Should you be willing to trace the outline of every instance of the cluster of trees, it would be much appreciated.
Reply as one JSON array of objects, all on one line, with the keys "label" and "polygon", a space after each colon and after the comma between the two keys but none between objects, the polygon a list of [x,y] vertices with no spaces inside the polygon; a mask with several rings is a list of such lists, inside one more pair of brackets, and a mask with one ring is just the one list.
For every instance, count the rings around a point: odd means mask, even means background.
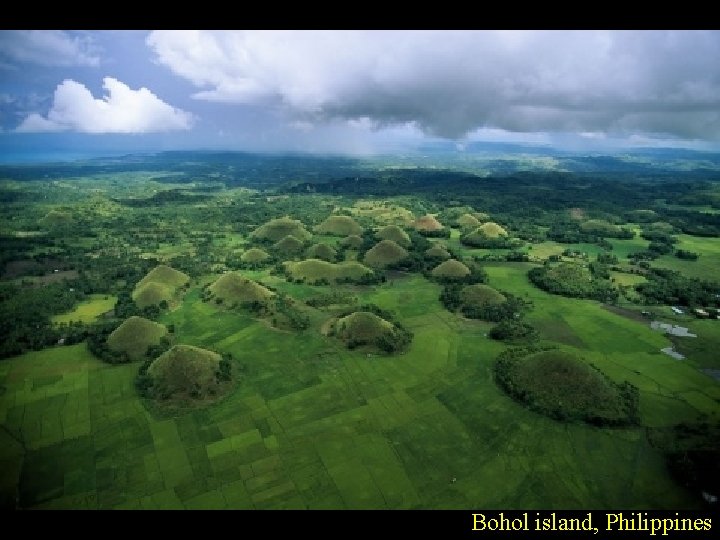
[{"label": "cluster of trees", "polygon": [[329,292],[316,294],[305,299],[306,304],[313,307],[324,307],[334,305],[356,304],[358,300],[357,296],[350,292],[339,289],[331,289]]},{"label": "cluster of trees", "polygon": [[504,291],[500,292],[506,297],[504,301],[497,303],[490,302],[479,305],[466,304],[463,292],[465,285],[454,283],[445,286],[441,292],[439,299],[447,310],[453,312],[459,311],[467,318],[497,322],[513,320],[518,320],[532,308],[532,302]]},{"label": "cluster of trees", "polygon": [[675,304],[693,307],[705,306],[709,307],[720,306],[720,284],[694,278],[687,277],[678,272],[666,269],[656,268],[651,268],[646,274],[647,281],[636,285],[634,289],[644,297],[646,304]]},{"label": "cluster of trees", "polygon": [[[581,277],[577,279],[557,279],[550,271],[553,266],[546,265],[541,267],[532,268],[528,273],[529,280],[539,288],[551,293],[569,297],[588,298],[610,303],[617,301],[619,293],[607,280],[596,277],[591,271],[591,278],[586,280]],[[598,275],[604,275],[607,270],[602,264],[596,263],[594,267]]]}]

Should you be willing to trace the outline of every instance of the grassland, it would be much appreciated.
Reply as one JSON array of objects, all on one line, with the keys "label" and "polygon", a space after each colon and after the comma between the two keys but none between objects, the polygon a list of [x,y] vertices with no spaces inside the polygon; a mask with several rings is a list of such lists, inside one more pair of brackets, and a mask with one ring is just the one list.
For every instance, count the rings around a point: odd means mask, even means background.
[{"label": "grassland", "polygon": [[95,321],[99,316],[113,309],[118,298],[112,295],[105,295],[95,294],[89,296],[87,300],[80,302],[72,311],[51,317],[54,323],[68,323],[78,321],[87,323]]}]

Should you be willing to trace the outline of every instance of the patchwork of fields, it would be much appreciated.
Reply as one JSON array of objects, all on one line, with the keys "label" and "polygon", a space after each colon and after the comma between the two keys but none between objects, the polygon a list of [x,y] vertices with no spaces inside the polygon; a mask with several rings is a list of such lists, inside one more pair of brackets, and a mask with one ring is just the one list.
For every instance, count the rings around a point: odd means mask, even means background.
[{"label": "patchwork of fields", "polygon": [[[3,506],[50,508],[678,508],[696,507],[698,501],[670,478],[661,455],[649,443],[644,428],[603,429],[582,424],[564,424],[528,411],[501,392],[492,380],[491,364],[505,346],[485,337],[492,324],[466,320],[446,311],[438,300],[440,287],[417,275],[399,276],[375,287],[350,287],[361,299],[390,310],[416,335],[409,351],[399,356],[379,356],[350,351],[317,331],[326,314],[317,311],[308,330],[296,333],[282,332],[252,318],[200,301],[199,287],[192,288],[178,308],[160,317],[160,322],[174,325],[182,342],[233,354],[241,373],[236,390],[215,406],[168,418],[147,408],[132,385],[139,364],[112,366],[93,358],[84,343],[34,352],[0,362],[0,494]],[[678,362],[658,352],[671,341],[645,324],[608,312],[597,302],[552,296],[532,286],[527,278],[528,263],[495,263],[485,266],[492,286],[532,300],[535,306],[529,317],[543,338],[594,363],[616,381],[628,380],[639,387],[642,422],[648,426],[667,426],[704,415],[717,419],[720,412],[720,385],[689,362]],[[265,271],[245,273],[302,299],[320,289],[271,277]],[[703,356],[703,367],[720,367],[709,353]]]}]

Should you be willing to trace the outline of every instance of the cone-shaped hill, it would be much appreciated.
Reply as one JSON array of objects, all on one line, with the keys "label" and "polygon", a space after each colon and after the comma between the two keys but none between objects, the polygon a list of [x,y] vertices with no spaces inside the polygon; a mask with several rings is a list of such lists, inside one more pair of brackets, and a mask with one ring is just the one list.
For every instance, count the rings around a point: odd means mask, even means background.
[{"label": "cone-shaped hill", "polygon": [[415,221],[413,225],[416,230],[423,232],[431,232],[438,231],[443,229],[443,225],[432,215],[428,214],[419,218]]},{"label": "cone-shaped hill", "polygon": [[463,263],[455,259],[451,259],[443,262],[433,269],[431,273],[433,277],[444,278],[463,278],[471,273],[469,268]]},{"label": "cone-shaped hill", "polygon": [[179,289],[189,283],[190,279],[188,275],[172,268],[166,265],[159,265],[140,280],[134,289],[131,297],[140,308],[144,308],[153,305],[159,305],[162,301],[169,302],[172,300]]},{"label": "cone-shaped hill", "polygon": [[456,223],[458,227],[465,229],[471,229],[473,230],[481,226],[481,222],[476,217],[471,214],[467,213],[457,218]]},{"label": "cone-shaped hill", "polygon": [[303,251],[304,243],[296,237],[291,235],[287,235],[273,245],[273,251],[282,257],[292,257],[299,254]]},{"label": "cone-shaped hill", "polygon": [[323,280],[330,282],[334,282],[340,280],[345,280],[356,281],[368,274],[372,274],[372,270],[358,262],[354,261],[348,261],[335,264],[323,260],[315,259],[309,259],[304,261],[294,262],[286,262],[285,265],[288,273],[294,279],[300,279],[309,284],[313,284]]},{"label": "cone-shaped hill", "polygon": [[383,227],[376,232],[376,237],[382,240],[390,240],[403,247],[409,247],[411,244],[411,240],[408,234],[402,229],[396,225],[389,225],[384,227]]},{"label": "cone-shaped hill", "polygon": [[327,261],[334,261],[337,255],[337,251],[332,247],[326,244],[322,243],[318,243],[311,246],[306,252],[306,256],[311,259],[321,259]]},{"label": "cone-shaped hill", "polygon": [[139,360],[145,358],[148,347],[160,344],[161,339],[168,334],[167,328],[163,325],[135,315],[127,319],[110,334],[107,339],[108,348],[112,351],[117,352],[125,352],[131,360]]},{"label": "cone-shaped hill", "polygon": [[408,345],[413,336],[391,322],[370,311],[355,311],[334,321],[329,332],[344,342],[347,347],[352,349],[358,346],[369,346],[387,352],[396,352]]},{"label": "cone-shaped hill", "polygon": [[244,252],[240,257],[242,262],[250,264],[258,264],[263,262],[270,258],[270,256],[267,252],[262,249],[254,247]]},{"label": "cone-shaped hill", "polygon": [[464,287],[462,292],[463,304],[465,306],[475,307],[479,308],[484,306],[503,303],[506,299],[505,296],[490,286],[482,284],[475,284]]},{"label": "cone-shaped hill", "polygon": [[362,227],[350,216],[340,215],[331,215],[315,228],[315,231],[321,234],[335,235],[338,236],[361,235],[363,231]]},{"label": "cone-shaped hill", "polygon": [[176,345],[150,363],[143,374],[142,368],[140,376],[144,379],[144,394],[162,403],[190,406],[209,402],[215,399],[229,387],[230,373],[230,365],[222,366],[227,362],[217,353],[190,345]]},{"label": "cone-shaped hill", "polygon": [[451,257],[450,253],[446,249],[442,244],[438,243],[429,248],[424,253],[426,257],[440,259],[447,259]]},{"label": "cone-shaped hill", "polygon": [[341,246],[351,249],[356,249],[360,248],[363,244],[363,240],[361,236],[355,235],[350,235],[342,240],[340,243]]},{"label": "cone-shaped hill", "polygon": [[273,242],[277,242],[288,236],[294,237],[303,242],[310,239],[311,235],[305,228],[302,222],[288,217],[284,217],[271,220],[257,228],[251,233],[251,237],[263,240],[267,240]]},{"label": "cone-shaped hill", "polygon": [[365,253],[364,261],[368,266],[380,268],[393,264],[402,260],[408,256],[408,252],[402,247],[392,240],[382,240],[377,244]]},{"label": "cone-shaped hill", "polygon": [[256,282],[246,278],[237,272],[228,272],[216,280],[208,289],[215,298],[220,298],[226,305],[241,304],[250,304],[257,303],[264,304],[276,294]]}]

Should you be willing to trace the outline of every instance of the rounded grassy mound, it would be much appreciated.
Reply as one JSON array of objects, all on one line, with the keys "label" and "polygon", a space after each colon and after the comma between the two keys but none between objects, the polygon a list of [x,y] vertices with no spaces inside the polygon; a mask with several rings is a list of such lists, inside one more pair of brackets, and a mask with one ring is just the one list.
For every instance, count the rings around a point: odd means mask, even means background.
[{"label": "rounded grassy mound", "polygon": [[456,222],[457,226],[463,229],[476,229],[481,226],[481,221],[471,214],[467,213],[457,218]]},{"label": "rounded grassy mound", "polygon": [[332,247],[326,244],[322,243],[318,243],[310,247],[306,252],[306,257],[313,259],[321,259],[327,261],[334,261],[337,255],[337,251]]},{"label": "rounded grassy mound", "polygon": [[153,305],[158,305],[164,301],[169,303],[173,298],[173,290],[169,287],[163,284],[155,282],[148,282],[137,286],[136,286],[131,296],[133,300],[139,308],[143,309]]},{"label": "rounded grassy mound", "polygon": [[347,341],[354,341],[360,344],[365,344],[372,343],[383,336],[393,332],[394,328],[393,324],[373,313],[365,311],[359,311],[350,314],[337,320],[335,324],[335,335],[340,338]]},{"label": "rounded grassy mound", "polygon": [[362,227],[350,216],[340,215],[331,215],[315,228],[316,232],[322,234],[326,234],[340,236],[361,235],[363,231]]},{"label": "rounded grassy mound", "polygon": [[278,253],[285,256],[293,256],[302,252],[304,246],[303,242],[294,236],[290,235],[287,235],[273,245],[273,249]]},{"label": "rounded grassy mound", "polygon": [[165,337],[168,333],[167,328],[163,325],[142,317],[132,316],[127,319],[110,334],[107,339],[107,344],[109,349],[114,352],[126,352],[130,360],[139,360],[145,357],[148,347],[160,344],[161,338]]},{"label": "rounded grassy mound", "polygon": [[52,227],[69,225],[73,223],[74,219],[71,213],[62,210],[52,209],[40,220],[40,223],[45,226]]},{"label": "rounded grassy mound", "polygon": [[472,212],[471,215],[476,218],[476,219],[482,223],[487,222],[490,218],[489,214],[488,214],[484,212]]},{"label": "rounded grassy mound", "polygon": [[408,252],[402,247],[392,240],[382,240],[377,244],[365,253],[364,261],[368,266],[375,267],[384,267],[393,264],[402,260],[408,256]]},{"label": "rounded grassy mound", "polygon": [[450,253],[448,252],[442,244],[438,243],[433,246],[427,249],[424,253],[426,257],[442,259],[447,259],[451,257]]},{"label": "rounded grassy mound", "polygon": [[496,238],[508,236],[507,231],[503,227],[498,224],[494,222],[488,222],[481,225],[477,230],[487,238]]},{"label": "rounded grassy mound", "polygon": [[470,269],[463,263],[455,259],[451,259],[443,262],[433,269],[431,273],[434,277],[462,278],[470,274]]},{"label": "rounded grassy mound", "polygon": [[622,231],[619,227],[604,220],[596,219],[592,219],[582,223],[580,227],[583,232],[600,235],[616,235]]},{"label": "rounded grassy mound", "polygon": [[293,219],[286,216],[286,217],[274,219],[262,225],[251,233],[251,237],[263,240],[267,240],[273,242],[277,242],[288,236],[292,236],[303,242],[310,239],[311,235],[305,228],[302,222]]},{"label": "rounded grassy mound", "polygon": [[489,305],[495,305],[500,304],[506,301],[506,297],[492,287],[482,284],[473,284],[463,288],[462,292],[463,300],[463,305],[480,308]]},{"label": "rounded grassy mound", "polygon": [[417,219],[414,223],[414,228],[419,231],[432,232],[441,230],[444,226],[433,216],[428,214]]},{"label": "rounded grassy mound", "polygon": [[402,229],[396,225],[389,225],[384,227],[383,227],[376,232],[376,237],[382,240],[390,240],[403,247],[407,247],[411,245],[411,240],[408,234]]},{"label": "rounded grassy mound", "polygon": [[171,267],[166,265],[159,265],[152,270],[138,282],[137,287],[148,283],[153,282],[161,284],[172,289],[176,289],[185,285],[190,281],[190,277],[186,274]]},{"label": "rounded grassy mound", "polygon": [[354,261],[348,261],[335,264],[323,260],[315,259],[310,259],[302,261],[285,263],[287,271],[293,279],[299,279],[309,283],[315,283],[322,280],[333,282],[340,280],[346,280],[355,281],[359,280],[364,276],[373,272],[370,269],[358,262]]},{"label": "rounded grassy mound", "polygon": [[356,249],[360,248],[363,244],[363,240],[361,236],[355,235],[350,235],[343,239],[340,243],[341,246],[351,249]]},{"label": "rounded grassy mound", "polygon": [[147,395],[161,401],[172,401],[187,404],[212,398],[217,397],[220,392],[224,382],[221,372],[221,356],[217,353],[190,345],[176,345],[151,362],[146,372],[148,382]]},{"label": "rounded grassy mound", "polygon": [[237,272],[228,272],[220,277],[209,287],[209,291],[217,298],[221,299],[225,303],[231,305],[235,303],[239,304],[264,303],[269,299],[274,296],[273,292],[256,282],[246,278]]},{"label": "rounded grassy mound", "polygon": [[495,366],[496,378],[501,387],[513,397],[537,411],[560,420],[580,420],[601,425],[623,425],[635,422],[637,417],[637,390],[629,385],[616,385],[597,369],[571,354],[563,351],[553,349],[524,355],[511,352],[500,356]]},{"label": "rounded grassy mound", "polygon": [[243,253],[240,258],[242,262],[252,264],[261,263],[265,261],[270,258],[270,255],[265,251],[259,248],[251,248]]}]

